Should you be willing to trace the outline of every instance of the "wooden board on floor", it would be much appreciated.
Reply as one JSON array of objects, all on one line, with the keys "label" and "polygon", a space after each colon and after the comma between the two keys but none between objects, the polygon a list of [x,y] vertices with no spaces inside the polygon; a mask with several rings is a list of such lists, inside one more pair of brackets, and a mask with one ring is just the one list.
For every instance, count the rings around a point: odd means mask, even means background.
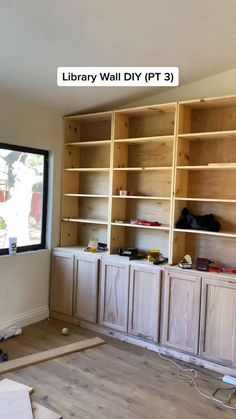
[{"label": "wooden board on floor", "polygon": [[31,403],[28,391],[24,389],[19,390],[5,391],[0,392],[0,419],[33,419],[32,409],[31,407]]},{"label": "wooden board on floor", "polygon": [[97,337],[89,339],[63,346],[59,347],[49,350],[37,353],[10,361],[5,362],[0,365],[0,374],[2,374],[23,368],[51,360],[60,357],[76,352],[99,346],[105,343],[105,341]]},{"label": "wooden board on floor", "polygon": [[32,402],[32,407],[33,415],[34,419],[60,419],[63,417],[45,407],[36,402]]},{"label": "wooden board on floor", "polygon": [[11,380],[7,378],[6,378],[0,381],[0,391],[7,391],[23,389],[27,390],[29,394],[32,394],[34,390],[33,388],[25,385],[16,381]]}]

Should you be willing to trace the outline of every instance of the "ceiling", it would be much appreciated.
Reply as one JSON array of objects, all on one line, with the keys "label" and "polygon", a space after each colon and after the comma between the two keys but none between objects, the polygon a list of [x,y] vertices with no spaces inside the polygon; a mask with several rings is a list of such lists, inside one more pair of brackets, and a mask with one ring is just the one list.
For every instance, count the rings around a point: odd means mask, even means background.
[{"label": "ceiling", "polygon": [[235,52],[236,42],[236,0],[208,0],[117,0],[0,0],[0,90],[55,108],[62,114],[100,109],[115,105],[120,105],[140,97],[150,95],[158,92],[157,88],[112,88],[78,87],[72,88],[56,87],[56,70],[58,66],[178,66],[180,70],[180,83],[183,84],[236,67],[236,56]]}]

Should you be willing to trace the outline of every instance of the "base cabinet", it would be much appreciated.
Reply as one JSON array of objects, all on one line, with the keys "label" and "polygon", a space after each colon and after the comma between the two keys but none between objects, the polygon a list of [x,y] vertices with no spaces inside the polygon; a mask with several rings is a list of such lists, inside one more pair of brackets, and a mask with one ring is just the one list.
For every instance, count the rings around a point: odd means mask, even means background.
[{"label": "base cabinet", "polygon": [[74,300],[73,317],[93,323],[97,323],[97,312],[98,290],[98,259],[90,255],[83,254],[75,257],[74,285]]},{"label": "base cabinet", "polygon": [[161,343],[166,346],[188,353],[198,355],[199,326],[200,312],[201,277],[188,274],[184,274],[173,271],[165,271],[162,305],[162,336]]},{"label": "base cabinet", "polygon": [[231,367],[236,367],[236,284],[229,281],[219,280],[212,280],[207,278],[203,278],[202,283],[202,302],[201,325],[200,350],[200,356],[220,364]]},{"label": "base cabinet", "polygon": [[128,307],[129,285],[129,264],[125,262],[121,262],[107,258],[102,259],[101,283],[100,296],[100,324],[120,331],[127,332],[128,324]]},{"label": "base cabinet", "polygon": [[157,342],[159,338],[160,316],[161,277],[161,271],[156,269],[136,265],[132,265],[130,272],[130,284],[129,307],[129,313],[128,334]]},{"label": "base cabinet", "polygon": [[74,256],[67,253],[60,252],[53,252],[52,257],[51,283],[50,303],[50,307],[51,311],[54,311],[64,315],[72,316],[73,310],[73,281],[74,261]]},{"label": "base cabinet", "polygon": [[[53,250],[52,260],[50,307],[52,317],[75,324],[79,324],[92,330],[105,331],[104,327],[121,333],[116,335],[123,337],[126,333],[134,343],[138,339],[142,345],[153,342],[164,347],[169,354],[178,358],[177,351],[183,359],[196,362],[201,358],[200,362],[208,368],[226,370],[226,374],[236,375],[236,281],[234,277],[225,276],[217,274],[203,273],[195,271],[183,271],[175,267],[157,267],[136,261],[131,262],[125,258],[90,254],[65,250]],[[93,326],[98,322],[102,327]]]}]

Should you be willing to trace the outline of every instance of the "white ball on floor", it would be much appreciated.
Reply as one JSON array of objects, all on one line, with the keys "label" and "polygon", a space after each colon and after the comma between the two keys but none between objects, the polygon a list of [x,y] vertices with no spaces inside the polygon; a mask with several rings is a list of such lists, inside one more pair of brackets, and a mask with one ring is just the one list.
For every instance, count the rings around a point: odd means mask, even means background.
[{"label": "white ball on floor", "polygon": [[62,335],[66,335],[65,336],[69,335],[69,331],[68,328],[63,328],[61,331]]}]

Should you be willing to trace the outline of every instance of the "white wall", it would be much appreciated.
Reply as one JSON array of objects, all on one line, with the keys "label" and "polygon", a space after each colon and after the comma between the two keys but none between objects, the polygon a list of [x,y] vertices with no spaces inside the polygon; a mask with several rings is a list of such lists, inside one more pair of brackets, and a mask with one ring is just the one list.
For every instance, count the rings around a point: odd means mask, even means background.
[{"label": "white wall", "polygon": [[0,256],[0,328],[13,324],[25,325],[44,318],[48,317],[48,305],[50,270],[50,247],[59,244],[60,221],[60,182],[62,137],[62,118],[52,110],[8,96],[0,95],[0,142],[40,148],[50,151],[49,193],[48,212],[47,241],[48,250],[22,253],[15,256]]},{"label": "white wall", "polygon": [[125,107],[139,106],[153,104],[164,103],[187,100],[191,100],[195,99],[220,96],[229,95],[236,95],[236,68],[231,70],[187,84],[181,86],[181,72],[180,75],[180,86],[175,88],[170,88],[160,93],[149,95],[147,87],[147,95],[145,98],[135,101],[127,103]]}]

